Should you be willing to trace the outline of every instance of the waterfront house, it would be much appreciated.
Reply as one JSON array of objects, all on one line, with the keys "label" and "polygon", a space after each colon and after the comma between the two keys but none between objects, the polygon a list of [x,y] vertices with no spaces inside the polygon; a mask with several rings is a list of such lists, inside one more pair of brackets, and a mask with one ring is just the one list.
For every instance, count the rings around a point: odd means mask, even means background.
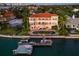
[{"label": "waterfront house", "polygon": [[0,12],[1,15],[0,16],[0,22],[7,22],[11,20],[16,18],[16,17],[12,11],[8,9],[6,9]]},{"label": "waterfront house", "polygon": [[79,30],[79,18],[76,18],[74,14],[73,16],[68,18],[67,21],[66,26],[69,30],[70,29],[71,32],[74,33],[75,33],[76,30]]},{"label": "waterfront house", "polygon": [[31,15],[29,18],[30,30],[33,31],[44,31],[42,30],[47,31],[53,30],[53,27],[56,26],[58,27],[58,15],[57,14],[53,14],[46,12],[44,13],[39,13]]},{"label": "waterfront house", "polygon": [[7,10],[4,10],[3,16],[8,20],[6,21],[16,18],[14,14],[11,10],[6,9]]}]

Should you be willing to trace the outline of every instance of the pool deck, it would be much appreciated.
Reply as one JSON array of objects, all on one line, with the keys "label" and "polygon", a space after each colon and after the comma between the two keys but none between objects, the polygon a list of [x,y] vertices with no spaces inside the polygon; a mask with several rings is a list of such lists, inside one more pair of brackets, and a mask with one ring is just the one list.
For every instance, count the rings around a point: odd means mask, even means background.
[{"label": "pool deck", "polygon": [[61,38],[68,39],[66,38],[71,39],[69,38],[75,39],[75,38],[79,39],[79,35],[75,35],[63,36],[59,36],[47,35],[42,36],[44,35],[33,35],[23,36],[19,36],[11,35],[13,36],[7,35],[0,35],[0,37],[11,38],[19,38],[23,39],[28,38]]}]

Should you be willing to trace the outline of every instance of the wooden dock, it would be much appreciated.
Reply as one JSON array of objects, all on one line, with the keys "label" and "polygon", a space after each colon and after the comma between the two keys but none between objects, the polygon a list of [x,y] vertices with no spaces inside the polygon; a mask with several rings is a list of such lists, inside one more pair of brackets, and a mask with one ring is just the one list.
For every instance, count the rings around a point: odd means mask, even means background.
[{"label": "wooden dock", "polygon": [[52,46],[53,41],[51,40],[45,39],[43,39],[38,42],[36,42],[32,41],[28,43],[34,46]]},{"label": "wooden dock", "polygon": [[31,55],[32,53],[33,47],[34,46],[27,43],[26,44],[18,45],[17,49],[15,49],[13,50],[13,54],[16,55],[20,54],[20,55],[24,54]]}]

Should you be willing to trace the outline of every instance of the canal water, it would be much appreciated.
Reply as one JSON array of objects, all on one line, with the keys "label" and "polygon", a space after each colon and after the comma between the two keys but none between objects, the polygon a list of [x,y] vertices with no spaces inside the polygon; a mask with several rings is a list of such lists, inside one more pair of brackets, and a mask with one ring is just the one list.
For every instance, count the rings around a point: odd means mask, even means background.
[{"label": "canal water", "polygon": [[[53,43],[51,47],[34,47],[33,51],[32,56],[79,56],[79,40],[74,39],[76,40],[68,39],[70,40],[58,39],[53,39]],[[18,41],[20,40],[16,39],[4,38],[0,38],[0,56],[14,56],[12,50],[16,49],[17,47]]]}]

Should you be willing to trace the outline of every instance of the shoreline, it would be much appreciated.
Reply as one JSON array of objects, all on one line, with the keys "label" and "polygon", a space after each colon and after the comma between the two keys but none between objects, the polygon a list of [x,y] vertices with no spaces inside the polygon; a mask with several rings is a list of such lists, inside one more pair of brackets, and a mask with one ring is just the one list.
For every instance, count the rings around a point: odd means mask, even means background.
[{"label": "shoreline", "polygon": [[9,38],[29,38],[29,36],[21,36],[9,35],[4,35],[0,34],[0,37]]},{"label": "shoreline", "polygon": [[17,38],[21,39],[30,38],[59,38],[60,39],[61,38],[68,39],[72,38],[70,39],[75,39],[75,38],[79,39],[79,35],[75,35],[63,36],[58,36],[48,35],[42,36],[44,35],[31,35],[21,36],[9,35],[4,35],[0,34],[0,37],[7,38],[16,38],[17,40]]}]

